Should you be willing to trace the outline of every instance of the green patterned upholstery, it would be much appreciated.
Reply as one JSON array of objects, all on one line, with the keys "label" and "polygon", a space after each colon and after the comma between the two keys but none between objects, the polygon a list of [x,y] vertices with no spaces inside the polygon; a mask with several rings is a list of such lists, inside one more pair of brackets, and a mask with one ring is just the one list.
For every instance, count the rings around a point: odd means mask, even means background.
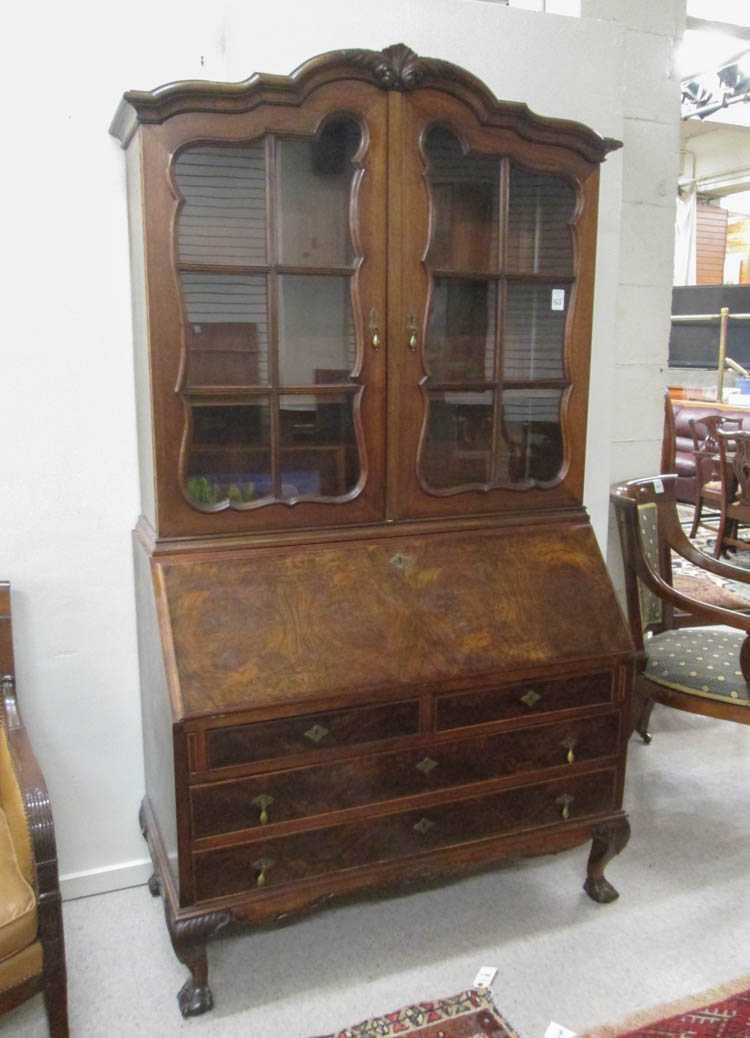
[{"label": "green patterned upholstery", "polygon": [[[660,564],[658,547],[657,506],[652,503],[637,506],[639,529],[644,552],[651,566],[656,572],[660,572]],[[646,630],[650,625],[663,623],[663,601],[649,589],[642,581],[638,580],[638,593],[641,616],[641,624],[642,630]]]},{"label": "green patterned upholstery", "polygon": [[645,676],[652,682],[700,697],[723,701],[750,708],[750,688],[743,678],[739,665],[740,648],[745,637],[744,632],[725,626],[712,626],[671,630],[646,639],[645,646],[647,657]]}]

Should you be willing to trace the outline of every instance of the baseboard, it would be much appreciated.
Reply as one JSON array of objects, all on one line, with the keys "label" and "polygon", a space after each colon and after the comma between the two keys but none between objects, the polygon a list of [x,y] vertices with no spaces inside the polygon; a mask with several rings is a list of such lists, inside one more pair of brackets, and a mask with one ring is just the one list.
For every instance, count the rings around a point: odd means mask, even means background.
[{"label": "baseboard", "polygon": [[63,900],[66,901],[116,890],[146,884],[153,870],[150,858],[144,858],[100,869],[95,869],[66,874],[60,877],[60,887]]}]

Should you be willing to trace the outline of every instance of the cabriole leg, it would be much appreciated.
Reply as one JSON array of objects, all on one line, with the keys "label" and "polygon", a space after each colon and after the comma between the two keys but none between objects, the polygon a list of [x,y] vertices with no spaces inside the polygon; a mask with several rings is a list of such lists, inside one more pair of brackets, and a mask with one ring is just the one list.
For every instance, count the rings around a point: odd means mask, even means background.
[{"label": "cabriole leg", "polygon": [[168,900],[165,897],[165,911],[168,928],[176,956],[190,970],[190,976],[178,993],[178,1004],[183,1017],[202,1015],[213,1007],[213,997],[208,982],[208,969],[206,949],[206,942],[228,923],[231,917],[229,912],[214,912],[181,920],[173,919]]},{"label": "cabriole leg", "polygon": [[584,890],[597,903],[610,903],[619,897],[618,892],[604,876],[604,871],[609,862],[625,848],[630,836],[630,826],[626,816],[621,819],[595,827],[592,833],[593,840],[587,867],[587,877],[584,884]]}]

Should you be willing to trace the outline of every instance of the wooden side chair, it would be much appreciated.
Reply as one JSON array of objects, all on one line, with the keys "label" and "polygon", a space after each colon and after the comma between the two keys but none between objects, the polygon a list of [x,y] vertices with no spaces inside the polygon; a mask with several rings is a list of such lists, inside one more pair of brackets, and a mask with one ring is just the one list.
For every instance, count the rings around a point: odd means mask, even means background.
[{"label": "wooden side chair", "polygon": [[[671,560],[672,550],[704,571],[750,585],[750,573],[700,552],[685,535],[678,517],[675,495],[676,476],[669,475],[631,481],[614,487],[612,494],[623,552],[628,615],[638,657],[632,727],[649,743],[648,725],[653,704],[657,702],[693,713],[750,724],[750,615],[737,609],[710,604],[679,591],[673,586]],[[684,616],[679,627],[676,622],[678,612]]]},{"label": "wooden side chair", "polygon": [[3,702],[0,708],[0,1012],[7,1012],[40,991],[44,993],[51,1038],[68,1038],[66,975],[61,902],[53,821],[46,786],[18,711],[15,689],[9,583],[0,582],[0,676]]},{"label": "wooden side chair", "polygon": [[719,414],[705,416],[699,419],[689,419],[689,426],[693,442],[696,471],[696,502],[693,522],[689,537],[694,538],[701,526],[716,532],[716,528],[701,521],[704,505],[720,514],[723,498],[723,492],[720,465],[720,448],[718,432],[722,430],[731,431],[741,429],[741,419],[729,418]]},{"label": "wooden side chair", "polygon": [[720,519],[714,551],[714,555],[717,559],[730,548],[750,550],[750,541],[741,539],[739,535],[740,526],[750,524],[750,431],[727,431],[720,428],[717,433],[719,450],[721,485]]}]

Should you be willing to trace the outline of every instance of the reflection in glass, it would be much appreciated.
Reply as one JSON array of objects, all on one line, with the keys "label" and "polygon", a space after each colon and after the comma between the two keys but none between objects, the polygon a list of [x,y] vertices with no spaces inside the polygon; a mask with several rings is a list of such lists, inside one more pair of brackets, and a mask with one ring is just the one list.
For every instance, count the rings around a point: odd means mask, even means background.
[{"label": "reflection in glass", "polygon": [[481,280],[434,278],[425,350],[425,354],[430,380],[440,383],[460,383],[493,379],[496,314],[496,283]]},{"label": "reflection in glass", "polygon": [[333,395],[285,395],[280,398],[280,440],[281,496],[286,499],[310,496],[337,497],[344,495],[356,486],[360,475],[360,462],[353,419],[354,393],[341,393]]},{"label": "reflection in glass", "polygon": [[177,242],[178,260],[183,263],[234,265],[258,265],[266,263],[266,169],[264,143],[260,141],[244,147],[210,146],[190,147],[181,152],[175,162],[175,180],[184,200],[177,222]]},{"label": "reflection in glass", "polygon": [[432,268],[472,271],[496,269],[498,265],[499,190],[500,159],[464,153],[460,142],[446,127],[436,126],[428,133],[425,145],[432,206],[432,230],[428,261]]},{"label": "reflection in glass", "polygon": [[503,375],[506,380],[559,379],[563,377],[563,364],[565,321],[571,286],[529,285],[509,282],[503,322]]},{"label": "reflection in glass", "polygon": [[511,167],[507,239],[507,263],[510,270],[567,274],[573,272],[573,257],[572,234],[569,224],[574,214],[576,199],[575,190],[568,182],[559,177],[538,173],[529,173],[517,167]]},{"label": "reflection in glass", "polygon": [[268,382],[268,333],[266,275],[238,275],[182,272],[181,277],[186,320],[185,329],[189,386],[219,386],[240,387]]},{"label": "reflection in glass", "polygon": [[270,436],[270,408],[267,398],[260,398],[249,404],[196,405],[192,407],[192,435],[188,460],[186,487],[189,498],[198,505],[210,506],[229,501],[233,506],[248,503],[270,494],[272,490]]},{"label": "reflection in glass", "polygon": [[543,389],[513,390],[505,389],[502,394],[502,410],[501,431],[506,442],[511,441],[520,445],[520,453],[515,474],[515,481],[549,482],[559,476],[563,459],[561,427],[561,409],[562,389]]},{"label": "reflection in glass", "polygon": [[278,210],[278,247],[280,264],[296,266],[349,266],[354,261],[349,219],[351,188],[355,169],[352,160],[361,143],[361,130],[352,119],[338,119],[328,124],[315,140],[279,140],[277,155],[280,199]]},{"label": "reflection in glass", "polygon": [[466,484],[484,484],[492,479],[493,391],[479,392],[431,392],[429,398],[426,434],[421,457],[421,474],[427,485],[435,489],[447,489]]},{"label": "reflection in glass", "polygon": [[350,278],[345,276],[281,275],[279,279],[279,378],[281,386],[312,386],[316,384],[346,382],[349,378],[356,356],[356,340],[352,309]]}]

